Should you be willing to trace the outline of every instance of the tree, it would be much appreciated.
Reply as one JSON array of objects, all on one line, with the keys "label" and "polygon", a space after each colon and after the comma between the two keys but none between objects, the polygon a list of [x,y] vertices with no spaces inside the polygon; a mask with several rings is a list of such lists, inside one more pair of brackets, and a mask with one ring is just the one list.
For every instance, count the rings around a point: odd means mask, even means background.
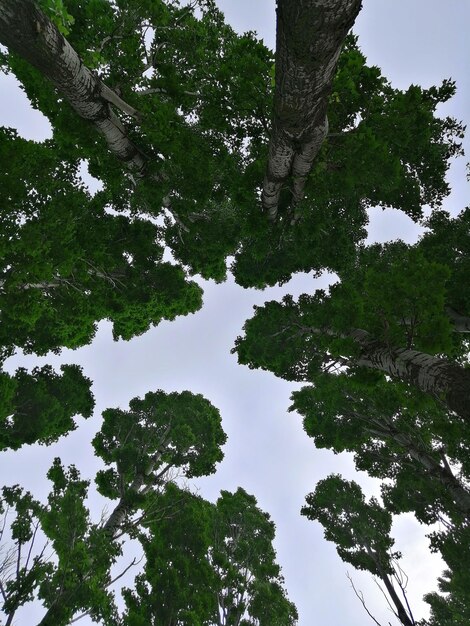
[{"label": "tree", "polygon": [[[462,126],[450,118],[440,119],[435,115],[436,106],[451,96],[455,88],[451,82],[425,90],[415,86],[404,92],[392,89],[376,68],[368,67],[353,38],[349,38],[340,59],[328,106],[331,129],[305,188],[306,200],[298,204],[294,222],[281,197],[278,224],[269,224],[261,213],[259,200],[268,140],[272,90],[273,55],[250,32],[238,37],[225,23],[211,0],[197,1],[198,18],[194,6],[183,7],[171,2],[118,2],[114,10],[109,2],[101,0],[90,7],[66,0],[61,16],[46,1],[41,4],[58,25],[41,13],[41,34],[34,30],[39,9],[29,0],[20,12],[4,8],[0,25],[0,36],[13,52],[4,56],[4,68],[15,73],[30,98],[51,121],[57,142],[69,157],[88,159],[91,173],[102,181],[110,206],[166,218],[164,236],[176,259],[206,278],[225,279],[227,258],[237,254],[233,270],[240,285],[260,287],[288,279],[294,271],[341,270],[354,257],[354,245],[365,237],[366,208],[380,204],[404,210],[416,220],[424,203],[438,205],[447,189],[445,174],[449,158],[458,152]],[[310,63],[294,44],[303,35],[294,18],[295,4],[283,1],[280,11],[277,87],[290,76],[313,71]],[[296,136],[310,155],[297,182],[302,188],[310,160],[321,141],[310,141],[314,125],[325,126],[326,94],[321,95],[307,83],[304,90],[320,109],[296,111]],[[359,9],[359,1],[322,5],[311,0],[304,6],[310,28],[315,29],[314,16],[352,14]],[[318,84],[329,90],[337,55],[347,27],[337,22],[336,36],[312,37],[333,55],[323,81],[317,70]],[[134,174],[122,170],[95,133],[89,117],[120,140],[110,139],[112,149],[133,165]],[[293,78],[286,90],[277,88],[275,118],[298,86]],[[275,122],[271,147],[286,141],[285,114],[282,122]],[[40,73],[43,69],[75,111],[61,100]],[[56,56],[57,46],[67,46],[67,59]],[[75,80],[82,80],[83,93],[73,87]]]},{"label": "tree", "polygon": [[3,131],[0,142],[6,165],[2,173],[2,197],[6,211],[2,214],[0,242],[2,257],[0,280],[1,331],[0,342],[3,346],[20,346],[26,350],[41,353],[66,347],[74,348],[90,342],[96,331],[96,323],[104,318],[113,321],[113,337],[128,339],[146,331],[152,324],[197,310],[201,305],[201,290],[194,282],[188,281],[182,268],[162,260],[164,249],[159,228],[147,219],[135,219],[108,213],[106,194],[98,192],[93,198],[79,181],[76,162],[61,162],[61,150],[56,151],[53,140],[43,145],[21,139],[10,131]]},{"label": "tree", "polygon": [[293,393],[293,404],[289,410],[295,410],[303,416],[305,432],[314,439],[316,447],[330,449],[337,453],[345,451],[353,452],[357,469],[387,482],[383,486],[386,505],[395,512],[414,511],[420,522],[431,524],[441,520],[451,520],[458,526],[470,518],[469,461],[465,443],[468,437],[468,427],[462,419],[451,415],[424,394],[416,393],[405,385],[379,379],[373,382],[344,374],[323,374],[315,378],[315,384]]},{"label": "tree", "polygon": [[[286,597],[279,566],[275,562],[275,554],[272,544],[274,537],[274,525],[267,514],[259,509],[255,498],[240,488],[234,493],[223,491],[214,505],[192,494],[178,490],[177,500],[180,504],[177,513],[164,519],[149,520],[148,527],[149,533],[141,536],[147,559],[144,571],[136,580],[135,591],[128,590],[124,593],[127,607],[124,623],[133,625],[156,623],[180,625],[257,626],[290,626],[296,623],[297,615],[295,607]],[[175,487],[171,486],[163,496],[165,503],[162,508],[168,510],[175,495]]]},{"label": "tree", "polygon": [[[212,228],[211,212],[228,198],[233,202],[253,201],[253,189],[242,182],[244,171],[257,155],[266,117],[271,53],[250,33],[239,37],[226,24],[212,1],[203,1],[184,7],[172,2],[118,3],[115,11],[110,3],[103,0],[88,8],[72,1],[64,5],[75,17],[69,32],[70,44],[51,20],[31,1],[24,3],[22,12],[16,12],[14,6],[4,7],[0,27],[5,33],[4,43],[39,67],[39,72],[12,53],[4,61],[25,85],[25,89],[53,124],[58,142],[76,157],[88,159],[92,173],[103,182],[110,203],[156,216],[168,215],[168,241],[175,244],[177,258],[182,254],[180,240],[198,237],[201,244],[193,248],[194,270],[219,280],[225,276],[225,258],[237,249],[240,230],[220,240],[221,226]],[[52,87],[42,80],[43,69],[83,119],[90,120],[108,135],[108,144],[119,157],[131,165],[131,174],[122,172],[95,136],[91,126],[76,118],[76,114],[56,98]],[[237,224],[242,225],[245,218],[242,206],[237,212]],[[56,51],[67,45],[67,59],[59,57]],[[137,125],[129,126],[129,110],[137,119]],[[41,34],[38,40],[35,25],[40,14]],[[149,46],[145,36],[153,31],[153,40]],[[195,5],[201,10],[201,19],[195,17]],[[245,81],[247,71],[257,80]],[[127,107],[118,92],[130,103]]]},{"label": "tree", "polygon": [[369,571],[380,579],[386,588],[389,597],[395,608],[394,613],[403,626],[412,626],[416,624],[405,596],[403,602],[392,582],[399,583],[400,591],[404,591],[397,575],[395,563],[402,555],[392,551],[394,541],[390,535],[392,516],[378,502],[375,498],[366,501],[359,485],[353,481],[346,481],[338,475],[332,475],[316,484],[316,490],[305,498],[307,503],[300,512],[309,519],[319,521],[325,529],[325,539],[335,542],[338,554],[342,559],[358,569]]},{"label": "tree", "polygon": [[[159,391],[131,401],[131,410],[110,409],[104,410],[102,427],[94,441],[95,453],[103,459],[108,469],[99,471],[96,480],[99,492],[115,502],[112,512],[98,523],[92,521],[85,503],[90,481],[83,480],[75,467],[64,468],[57,458],[48,473],[53,487],[46,504],[41,504],[17,485],[3,489],[3,511],[8,507],[16,511],[16,517],[10,525],[18,566],[13,569],[5,568],[3,586],[4,609],[10,624],[19,607],[37,597],[43,602],[46,612],[40,622],[41,626],[66,626],[77,612],[89,613],[93,619],[116,625],[118,616],[113,594],[109,589],[112,583],[111,568],[121,554],[124,537],[138,535],[144,524],[165,522],[167,515],[176,516],[186,496],[171,483],[175,478],[171,470],[177,470],[187,477],[210,474],[215,471],[215,464],[222,459],[221,446],[225,440],[218,411],[203,397],[186,392],[169,394]],[[34,541],[38,532],[46,537],[54,551],[55,557],[51,561],[44,551],[35,553]]]},{"label": "tree", "polygon": [[387,246],[373,246],[362,251],[353,270],[346,272],[342,281],[330,287],[328,294],[320,290],[311,295],[302,294],[297,303],[288,295],[281,303],[270,302],[255,310],[255,316],[245,324],[245,338],[238,337],[234,351],[238,352],[239,362],[267,369],[288,380],[312,381],[317,374],[334,366],[345,367],[352,372],[364,367],[410,384],[446,403],[449,409],[468,419],[469,415],[470,371],[465,366],[466,347],[461,334],[453,333],[446,307],[446,290],[451,270],[448,266],[428,261],[419,248],[398,243]]},{"label": "tree", "polygon": [[86,418],[92,415],[94,404],[93,396],[90,390],[91,381],[82,374],[81,368],[75,365],[61,365],[62,376],[58,374],[48,365],[34,368],[30,374],[23,368],[19,368],[13,377],[1,371],[0,376],[1,401],[0,414],[0,450],[17,449],[26,444],[40,443],[48,445],[77,427],[73,417],[79,414]]},{"label": "tree", "polygon": [[279,0],[277,7],[274,112],[267,167],[263,184],[262,203],[272,221],[276,218],[282,186],[292,176],[292,197],[294,206],[303,199],[305,182],[313,163],[328,133],[328,121],[326,112],[338,58],[347,32],[352,26],[362,4],[361,0],[304,0],[299,3],[291,0]]},{"label": "tree", "polygon": [[179,471],[188,477],[208,475],[215,471],[215,464],[223,459],[221,448],[226,440],[218,410],[200,394],[196,395],[188,391],[167,394],[161,391],[147,393],[143,399],[135,398],[129,402],[130,410],[108,409],[103,412],[103,427],[93,440],[94,451],[110,468],[97,474],[97,483],[101,494],[120,500],[104,526],[111,537],[120,531],[131,513],[144,502],[146,494],[171,480],[172,471]]},{"label": "tree", "polygon": [[[3,609],[10,624],[21,606],[37,597],[43,602],[46,612],[40,622],[41,626],[64,626],[80,611],[111,626],[123,623],[136,625],[145,623],[200,624],[227,626],[292,626],[297,620],[296,608],[287,598],[273,548],[274,526],[268,515],[259,509],[255,498],[240,488],[234,493],[223,492],[215,505],[175,485],[173,470],[179,470],[189,477],[211,473],[222,456],[220,446],[225,440],[218,413],[205,399],[187,392],[168,394],[159,391],[131,401],[130,410],[106,409],[103,424],[94,441],[95,451],[110,469],[98,471],[96,479],[99,491],[116,502],[113,511],[99,523],[93,522],[85,505],[89,484],[72,465],[68,470],[56,458],[48,474],[53,487],[46,504],[42,504],[18,486],[3,489],[2,511],[15,510],[15,518],[9,524],[17,565],[11,569],[5,560],[1,585],[4,602]],[[126,535],[140,539],[147,560],[144,570],[136,579],[135,590],[125,589],[126,613],[120,618],[110,588],[113,581],[110,570],[122,553],[122,545]],[[56,554],[53,560],[33,545],[44,534]]]},{"label": "tree", "polygon": [[290,208],[290,192],[282,191],[277,222],[268,226],[262,218],[252,218],[250,228],[243,240],[232,269],[239,285],[260,287],[285,282],[296,272],[328,269],[342,275],[355,264],[357,246],[366,235],[365,227],[368,221],[367,210],[379,206],[400,209],[415,221],[421,219],[423,204],[439,207],[449,189],[444,177],[450,158],[460,152],[459,140],[463,135],[463,127],[451,118],[442,119],[436,118],[436,106],[451,97],[456,87],[449,81],[426,90],[414,85],[404,91],[394,89],[376,67],[368,65],[353,36],[348,36],[338,64],[328,108],[330,130],[321,151],[316,158],[305,186],[306,199],[297,205],[294,216]]}]

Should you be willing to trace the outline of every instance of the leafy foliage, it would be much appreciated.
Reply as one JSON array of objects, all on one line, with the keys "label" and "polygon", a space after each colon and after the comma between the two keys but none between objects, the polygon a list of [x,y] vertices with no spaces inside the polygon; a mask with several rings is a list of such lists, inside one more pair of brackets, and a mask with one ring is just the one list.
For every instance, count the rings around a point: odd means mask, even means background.
[{"label": "leafy foliage", "polygon": [[[215,505],[189,493],[180,491],[170,485],[161,497],[160,510],[167,510],[167,516],[149,521],[150,535],[141,536],[147,559],[144,573],[137,578],[135,591],[127,590],[125,596],[127,611],[125,622],[136,626],[147,623],[172,621],[182,626],[220,624],[224,626],[267,626],[272,623],[278,626],[290,626],[296,623],[297,613],[294,605],[287,599],[272,543],[274,536],[274,526],[268,515],[259,509],[255,498],[240,488],[234,493],[223,491]],[[176,510],[171,508],[175,500],[178,504]]]},{"label": "leafy foliage", "polygon": [[47,365],[41,368],[34,368],[30,374],[23,368],[18,369],[13,377],[5,373],[0,373],[1,404],[0,411],[0,449],[17,449],[26,444],[41,443],[48,445],[77,427],[72,417],[80,413],[84,418],[92,416],[94,401],[90,389],[91,381],[84,376],[77,365],[61,365],[62,375],[56,374],[51,367]]},{"label": "leafy foliage", "polygon": [[7,130],[1,135],[0,150],[4,153],[6,166],[1,175],[6,184],[1,186],[5,210],[1,219],[0,245],[2,264],[0,272],[1,345],[16,345],[41,354],[64,347],[75,348],[90,342],[96,331],[96,323],[104,318],[112,321],[114,338],[129,339],[144,332],[163,319],[172,320],[178,315],[196,311],[201,305],[201,290],[194,282],[188,281],[182,267],[162,261],[164,249],[159,228],[147,219],[133,219],[109,213],[105,193],[98,193],[92,198],[78,179],[78,162],[63,162],[52,141],[43,145],[21,139]]}]

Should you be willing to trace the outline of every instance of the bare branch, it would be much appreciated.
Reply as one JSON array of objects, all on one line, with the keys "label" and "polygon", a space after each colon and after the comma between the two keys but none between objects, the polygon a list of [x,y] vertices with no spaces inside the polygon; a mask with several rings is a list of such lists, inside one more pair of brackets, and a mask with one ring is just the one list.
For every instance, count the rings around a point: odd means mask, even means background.
[{"label": "bare branch", "polygon": [[382,626],[375,618],[371,613],[367,607],[365,602],[364,597],[362,592],[357,590],[349,573],[347,573],[347,577],[353,589],[355,594],[360,601],[368,615],[374,621],[377,626]]}]

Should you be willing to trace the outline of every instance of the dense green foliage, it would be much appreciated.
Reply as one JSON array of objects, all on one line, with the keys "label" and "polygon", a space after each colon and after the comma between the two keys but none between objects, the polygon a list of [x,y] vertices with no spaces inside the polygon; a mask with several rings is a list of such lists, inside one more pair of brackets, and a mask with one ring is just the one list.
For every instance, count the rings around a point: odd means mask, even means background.
[{"label": "dense green foliage", "polygon": [[[65,626],[80,610],[109,626],[170,623],[183,625],[212,624],[255,626],[292,626],[298,617],[295,607],[287,598],[273,548],[274,526],[267,514],[257,507],[256,499],[239,488],[236,493],[223,492],[215,505],[177,486],[167,471],[161,472],[152,442],[159,441],[158,453],[168,466],[184,468],[187,475],[212,473],[215,468],[207,459],[209,452],[217,460],[221,459],[220,445],[225,439],[216,410],[200,395],[147,393],[144,400],[133,399],[131,408],[144,414],[147,406],[147,419],[126,427],[124,411],[112,426],[111,417],[117,418],[118,410],[106,409],[102,428],[95,440],[95,448],[116,475],[119,488],[106,490],[106,496],[118,502],[110,516],[99,523],[93,522],[85,503],[89,486],[74,466],[66,469],[57,458],[48,473],[53,488],[44,505],[17,486],[3,488],[2,510],[10,522],[9,530],[19,568],[10,568],[5,560],[2,573],[4,597],[3,610],[11,620],[18,608],[38,596],[47,610],[39,624]],[[124,590],[126,612],[120,617],[112,592],[108,589],[112,582],[111,568],[121,554],[124,535],[137,538],[145,553],[146,563],[143,573],[137,576],[134,590]],[[197,436],[198,450],[191,446],[191,438],[197,430],[197,407],[211,412],[219,426],[218,443],[208,428]],[[55,559],[33,545],[44,534],[54,551]],[[117,450],[109,428],[122,434],[126,431],[125,444]],[[125,516],[116,522],[116,512],[122,510],[124,501],[126,505]],[[99,488],[103,490],[102,471],[96,478]],[[22,548],[35,556],[22,559]]]},{"label": "dense green foliage", "polygon": [[[336,453],[353,452],[357,469],[382,480],[382,499],[388,515],[412,511],[419,521],[430,526],[438,522],[441,528],[429,533],[431,549],[440,552],[448,568],[440,588],[449,595],[429,594],[425,597],[433,609],[429,623],[435,626],[465,622],[468,615],[468,558],[470,510],[469,422],[446,407],[442,397],[434,397],[408,384],[406,379],[392,378],[368,361],[367,353],[379,346],[399,361],[404,350],[424,351],[455,363],[462,373],[468,372],[468,340],[457,322],[467,323],[466,289],[462,289],[462,272],[468,263],[468,230],[465,226],[468,210],[453,219],[443,212],[435,213],[428,222],[430,229],[415,246],[407,246],[401,242],[359,249],[356,262],[329,291],[300,296],[297,302],[288,296],[281,302],[268,302],[245,324],[245,336],[238,339],[235,347],[240,362],[268,370],[285,379],[313,383],[294,394],[292,408],[304,416],[304,428],[317,447],[330,449]],[[320,514],[318,508],[302,510],[324,525],[326,537],[336,542],[341,557],[361,568],[360,533],[350,536],[352,520],[340,517],[336,509],[347,505],[353,497],[333,488],[330,478],[323,487],[317,486],[315,503],[325,491],[321,506],[328,506],[332,516]],[[367,515],[361,523],[372,532],[374,526]],[[362,533],[370,543],[376,535]]]},{"label": "dense green foliage", "polygon": [[77,365],[66,365],[61,367],[62,375],[55,373],[51,367],[34,368],[30,375],[24,368],[18,369],[13,377],[0,371],[0,449],[4,450],[9,448],[15,450],[26,444],[38,443],[49,444],[77,427],[72,417],[79,414],[86,418],[91,416],[94,404],[93,396],[90,391],[91,381],[84,376]]},{"label": "dense green foliage", "polygon": [[148,523],[150,534],[141,538],[147,559],[144,573],[137,578],[135,591],[128,590],[124,592],[127,608],[125,623],[135,626],[153,623],[175,623],[187,626],[216,624],[250,626],[289,626],[295,623],[297,615],[294,605],[286,598],[279,567],[275,562],[275,554],[272,544],[274,537],[274,525],[266,514],[257,507],[256,499],[240,488],[235,493],[223,492],[214,505],[198,497],[171,486],[159,500],[159,508],[170,513],[163,517],[157,516]]},{"label": "dense green foliage", "polygon": [[[334,475],[318,483],[301,514],[323,523],[326,538],[336,543],[340,558],[380,578],[403,625],[415,624],[411,612],[394,593],[393,581],[401,587],[391,531],[393,515],[409,511],[430,528],[430,545],[447,562],[438,593],[427,594],[432,617],[421,626],[462,626],[470,620],[470,438],[468,336],[470,329],[470,209],[453,218],[440,208],[449,188],[445,178],[451,158],[461,154],[462,124],[436,112],[456,91],[451,81],[425,89],[415,85],[396,90],[375,66],[368,65],[355,36],[349,35],[340,58],[328,109],[329,133],[307,181],[304,200],[291,213],[288,189],[283,190],[277,220],[271,224],[261,210],[260,193],[269,139],[273,89],[274,54],[252,32],[237,35],[211,0],[182,4],[177,0],[38,0],[37,4],[75,50],[82,63],[115,94],[106,106],[118,126],[143,157],[143,170],[134,173],[117,160],[93,124],[79,117],[60,92],[18,54],[0,52],[1,69],[16,76],[32,105],[49,119],[53,137],[41,143],[24,140],[12,129],[0,128],[0,354],[2,362],[18,349],[39,355],[90,344],[101,320],[110,320],[114,339],[130,340],[163,321],[196,312],[202,305],[202,288],[189,278],[196,275],[222,282],[230,268],[239,286],[260,288],[286,282],[297,272],[336,271],[339,280],[328,289],[259,306],[234,346],[241,364],[267,370],[286,380],[310,384],[292,395],[293,409],[303,417],[305,430],[319,448],[352,453],[357,468],[382,481],[382,500],[366,500],[358,485]],[[65,626],[82,611],[107,626],[294,626],[298,611],[287,597],[273,546],[274,524],[241,487],[211,503],[182,487],[181,480],[213,474],[226,440],[218,410],[200,395],[158,391],[130,400],[129,409],[107,408],[92,447],[105,466],[95,475],[96,490],[115,507],[97,523],[86,505],[90,483],[57,458],[47,475],[53,487],[45,503],[16,486],[3,488],[0,506],[6,520],[0,537],[10,544],[0,572],[3,611],[10,626],[19,607],[39,598],[46,611],[41,626]],[[90,382],[76,365],[64,365],[60,376],[49,366],[0,375],[0,451],[35,443],[48,445],[75,428],[74,415],[91,416],[93,408]],[[415,246],[397,242],[364,246],[369,208],[394,207],[419,222],[426,204],[432,209],[425,234]],[[138,541],[146,560],[132,587],[124,590],[124,613],[118,607],[110,585],[127,537]],[[84,166],[101,184],[93,195],[79,175]],[[36,546],[47,541],[53,554]],[[433,363],[431,374],[421,363]]]}]

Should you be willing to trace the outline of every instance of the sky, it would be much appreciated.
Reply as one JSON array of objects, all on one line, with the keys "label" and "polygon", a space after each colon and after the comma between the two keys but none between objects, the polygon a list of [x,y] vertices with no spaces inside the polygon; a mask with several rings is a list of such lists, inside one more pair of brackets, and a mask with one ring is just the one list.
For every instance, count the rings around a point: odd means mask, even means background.
[{"label": "sky", "polygon": [[[92,453],[91,439],[100,426],[100,412],[108,406],[126,408],[130,399],[157,389],[201,393],[220,409],[228,441],[224,448],[225,458],[214,476],[191,482],[202,496],[215,501],[221,489],[233,491],[239,486],[256,496],[260,507],[270,513],[276,525],[276,548],[289,596],[299,610],[299,626],[322,624],[360,626],[371,622],[350,587],[346,572],[351,574],[357,588],[362,590],[371,613],[384,625],[395,621],[373,580],[340,561],[333,544],[325,542],[321,526],[299,515],[306,494],[313,490],[317,481],[334,472],[361,483],[367,495],[378,494],[378,483],[355,471],[351,457],[317,450],[302,429],[300,416],[287,412],[291,392],[299,387],[276,378],[271,374],[239,366],[230,350],[246,319],[252,316],[252,307],[289,293],[295,296],[328,285],[328,275],[315,280],[307,275],[296,275],[286,286],[259,291],[242,289],[229,280],[221,285],[200,280],[204,290],[204,306],[198,313],[162,324],[130,342],[113,342],[109,323],[102,323],[93,344],[75,351],[64,350],[59,357],[13,357],[7,364],[9,370],[45,364],[77,363],[83,367],[85,375],[92,378],[96,404],[95,417],[80,421],[77,430],[50,448],[34,446],[0,456],[0,473],[4,484],[21,483],[38,498],[46,498],[49,488],[45,475],[56,455],[66,464],[74,463],[86,478],[92,479],[101,465]],[[369,63],[379,66],[395,87],[405,88],[412,83],[428,87],[450,77],[457,81],[457,96],[439,110],[441,114],[468,120],[470,97],[468,26],[470,22],[470,2],[449,0],[444,4],[437,0],[365,0],[354,29]],[[409,577],[409,596],[416,617],[426,616],[426,607],[420,599],[424,593],[433,590],[442,565],[437,556],[428,554],[426,532],[411,516],[398,517],[393,528],[397,548],[404,553],[403,566]],[[0,122],[15,128],[24,138],[41,140],[51,135],[48,123],[38,111],[33,111],[13,78],[0,75]],[[228,21],[237,31],[255,30],[267,45],[274,48],[275,20],[274,0],[217,0]],[[370,213],[369,241],[385,241],[399,237],[410,243],[416,241],[420,230],[410,219],[396,211],[377,208]],[[452,193],[443,206],[454,214],[469,204],[469,186],[466,180],[466,157],[453,164],[450,176]],[[19,626],[37,623],[45,611],[37,604],[19,613],[16,622]],[[106,501],[94,494],[89,503],[97,522]],[[135,571],[125,579],[131,585]],[[80,624],[91,624],[87,617]]]}]

